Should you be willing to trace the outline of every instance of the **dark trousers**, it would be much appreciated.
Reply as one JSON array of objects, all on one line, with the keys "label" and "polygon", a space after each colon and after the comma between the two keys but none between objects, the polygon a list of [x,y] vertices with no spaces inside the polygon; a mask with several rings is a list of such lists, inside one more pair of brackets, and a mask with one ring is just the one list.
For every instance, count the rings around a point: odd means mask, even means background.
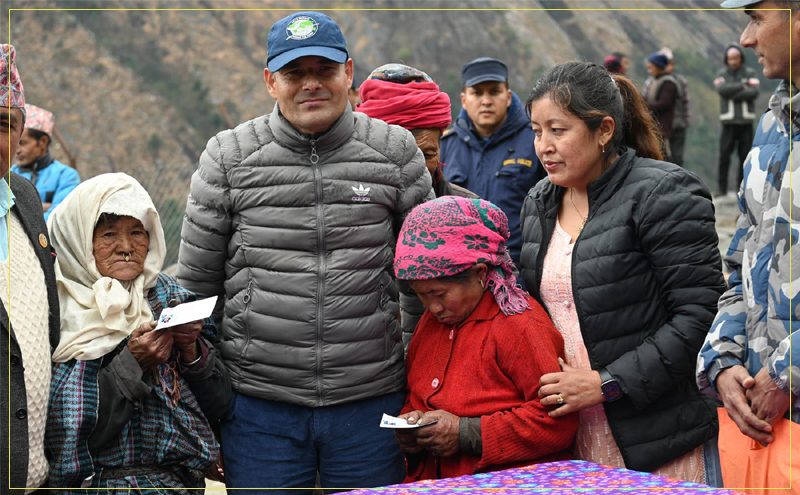
[{"label": "dark trousers", "polygon": [[684,152],[687,128],[673,128],[671,137],[669,139],[669,150],[670,152],[669,161],[679,166],[683,166],[684,160]]},{"label": "dark trousers", "polygon": [[743,178],[743,169],[745,160],[751,148],[753,140],[753,127],[751,123],[745,124],[727,124],[722,126],[722,132],[720,142],[720,153],[718,171],[718,194],[726,194],[728,187],[728,173],[731,153],[737,148],[739,160],[737,170],[737,189],[741,185]]},{"label": "dark trousers", "polygon": [[[234,391],[227,416],[222,425],[222,439],[226,485],[238,495],[257,492],[239,488],[314,488],[318,471],[320,483],[326,494],[358,488],[370,488],[401,483],[405,475],[405,461],[392,430],[379,427],[381,416],[385,413],[396,416],[403,407],[405,397],[403,391],[345,404],[312,408],[270,401],[241,394]],[[286,494],[299,495],[298,490],[270,490],[269,495]]]}]

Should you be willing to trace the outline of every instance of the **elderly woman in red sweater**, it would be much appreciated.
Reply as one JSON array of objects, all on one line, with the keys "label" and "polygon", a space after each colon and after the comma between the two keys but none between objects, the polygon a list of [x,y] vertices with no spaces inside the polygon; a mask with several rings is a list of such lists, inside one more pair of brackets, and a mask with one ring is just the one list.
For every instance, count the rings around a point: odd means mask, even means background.
[{"label": "elderly woman in red sweater", "polygon": [[445,196],[415,207],[405,221],[398,240],[395,261],[396,276],[409,282],[427,308],[414,333],[407,356],[407,398],[401,416],[411,424],[436,423],[414,429],[397,430],[396,437],[407,458],[408,472],[407,482],[427,479],[452,477],[528,464],[572,458],[568,451],[577,429],[578,419],[574,414],[552,419],[538,398],[539,380],[543,374],[560,371],[560,361],[564,354],[563,340],[540,305],[517,287],[510,260],[505,256],[508,234],[507,217],[498,207],[484,200]]}]

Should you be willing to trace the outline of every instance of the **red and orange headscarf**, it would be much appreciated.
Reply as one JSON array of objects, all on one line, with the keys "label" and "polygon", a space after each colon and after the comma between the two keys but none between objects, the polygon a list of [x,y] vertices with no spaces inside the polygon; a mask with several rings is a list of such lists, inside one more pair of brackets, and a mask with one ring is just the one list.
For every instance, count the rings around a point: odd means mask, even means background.
[{"label": "red and orange headscarf", "polygon": [[447,94],[440,91],[438,85],[425,73],[415,68],[399,64],[387,64],[374,70],[360,88],[361,103],[356,110],[364,113],[373,118],[409,129],[438,128],[442,132],[452,123],[450,98]]}]

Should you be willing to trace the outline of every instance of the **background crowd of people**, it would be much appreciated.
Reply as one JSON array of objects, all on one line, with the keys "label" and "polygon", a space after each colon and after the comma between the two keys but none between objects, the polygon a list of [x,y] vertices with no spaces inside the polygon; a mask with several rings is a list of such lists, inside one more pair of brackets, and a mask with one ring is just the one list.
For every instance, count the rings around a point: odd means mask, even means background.
[{"label": "background crowd of people", "polygon": [[[793,214],[800,204],[791,194],[790,144],[798,139],[795,105],[800,58],[783,49],[787,38],[800,40],[800,2],[778,2],[786,11],[768,10],[775,2],[727,0],[722,7],[745,8],[750,21],[739,42],[728,47],[714,85],[720,95],[722,130],[718,193],[725,195],[730,152],[739,149],[739,221],[722,269],[711,190],[681,164],[689,119],[688,87],[667,48],[647,56],[649,78],[641,89],[625,76],[630,60],[617,52],[602,63],[568,62],[546,69],[524,101],[508,88],[509,68],[502,60],[480,57],[462,66],[461,112],[453,123],[450,99],[423,69],[394,63],[376,67],[357,89],[345,36],[333,18],[315,11],[291,13],[269,29],[264,80],[275,109],[210,138],[191,181],[175,278],[163,272],[166,249],[161,219],[147,190],[127,174],[102,174],[79,184],[77,171],[51,158],[54,114],[26,103],[13,45],[1,45],[0,74],[0,213],[0,275],[9,290],[0,293],[9,381],[0,405],[12,414],[2,436],[10,486],[34,490],[131,489],[154,494],[167,487],[185,494],[212,478],[234,488],[374,487],[566,459],[581,459],[716,487],[725,486],[718,414],[727,414],[745,436],[768,446],[780,421],[799,421],[800,355],[792,356],[798,306],[791,289]],[[217,296],[213,317],[162,329],[154,322],[164,308]],[[781,81],[753,134],[759,79],[744,63],[747,48],[754,48],[766,77]],[[376,426],[384,412],[420,427],[394,431]]]}]

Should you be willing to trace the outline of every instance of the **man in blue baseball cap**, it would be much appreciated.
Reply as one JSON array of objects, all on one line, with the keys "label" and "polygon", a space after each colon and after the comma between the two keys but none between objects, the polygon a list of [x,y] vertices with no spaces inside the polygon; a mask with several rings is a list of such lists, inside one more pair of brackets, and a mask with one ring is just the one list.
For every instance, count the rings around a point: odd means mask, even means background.
[{"label": "man in blue baseball cap", "polygon": [[520,211],[528,190],[546,175],[535,153],[534,136],[529,119],[518,96],[510,90],[508,82],[508,67],[503,61],[483,56],[463,66],[461,74],[463,85],[461,96],[462,109],[452,128],[443,133],[440,160],[444,164],[442,171],[450,182],[467,189],[500,207],[508,217],[510,236],[508,248],[515,265],[519,266],[522,241],[520,226]]},{"label": "man in blue baseball cap", "polygon": [[[721,297],[717,315],[698,357],[697,382],[702,391],[723,401],[726,410],[743,434],[765,444],[774,441],[772,426],[783,417],[800,423],[800,401],[795,400],[800,394],[800,336],[798,318],[800,303],[797,291],[800,286],[800,250],[797,233],[797,220],[800,207],[800,156],[790,161],[790,146],[800,150],[800,91],[800,50],[790,51],[790,44],[800,47],[800,2],[763,2],[743,0],[727,0],[721,6],[731,8],[745,8],[750,21],[739,39],[742,47],[754,49],[766,77],[781,81],[757,127],[752,147],[744,166],[744,178],[740,188],[738,204],[742,213],[725,259],[729,273],[729,290]],[[789,270],[792,263],[796,269],[793,276]],[[720,446],[727,440],[721,435]]]},{"label": "man in blue baseball cap", "polygon": [[297,12],[275,22],[268,35],[265,80],[268,91],[277,102],[273,111],[211,138],[192,180],[182,234],[177,278],[201,297],[220,296],[217,317],[222,333],[221,355],[229,371],[234,390],[231,408],[221,427],[226,483],[229,488],[313,488],[318,471],[322,487],[373,487],[400,483],[404,475],[404,459],[391,429],[378,428],[383,414],[398,415],[404,403],[405,371],[398,298],[391,265],[398,232],[406,213],[432,193],[431,178],[411,132],[352,111],[348,98],[354,70],[341,29],[329,16],[316,12]]}]

